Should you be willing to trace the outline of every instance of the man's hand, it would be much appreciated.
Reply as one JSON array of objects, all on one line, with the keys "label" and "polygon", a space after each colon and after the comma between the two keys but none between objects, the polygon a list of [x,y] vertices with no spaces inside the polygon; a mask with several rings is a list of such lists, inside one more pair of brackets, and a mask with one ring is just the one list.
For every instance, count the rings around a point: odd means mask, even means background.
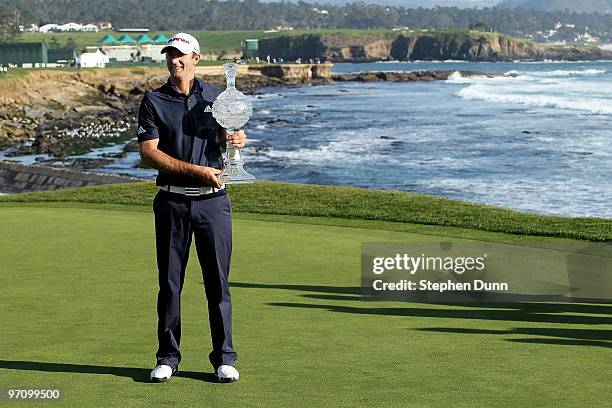
[{"label": "man's hand", "polygon": [[238,148],[242,148],[246,145],[247,135],[243,130],[239,130],[234,133],[230,135],[225,130],[221,132],[220,137],[222,139]]},{"label": "man's hand", "polygon": [[217,188],[221,188],[222,184],[221,177],[223,173],[223,170],[218,169],[210,167],[200,166],[196,166],[196,177],[204,182],[208,186]]},{"label": "man's hand", "polygon": [[221,177],[223,171],[218,169],[188,163],[174,158],[158,149],[159,138],[139,143],[139,147],[142,163],[163,172],[185,175],[196,178],[203,181],[208,186],[218,188],[222,186]]}]

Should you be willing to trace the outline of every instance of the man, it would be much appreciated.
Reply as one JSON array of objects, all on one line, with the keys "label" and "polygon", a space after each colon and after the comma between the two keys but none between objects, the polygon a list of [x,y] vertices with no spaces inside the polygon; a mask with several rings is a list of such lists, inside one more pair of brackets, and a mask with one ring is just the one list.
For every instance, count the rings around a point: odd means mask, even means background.
[{"label": "man", "polygon": [[170,77],[165,85],[144,95],[140,106],[137,132],[142,163],[158,170],[156,184],[160,189],[153,202],[155,221],[159,289],[157,302],[159,347],[156,354],[157,364],[150,376],[152,382],[164,382],[177,372],[181,357],[179,348],[181,335],[180,300],[192,237],[194,235],[198,258],[201,266],[207,299],[213,350],[208,356],[219,381],[228,382],[239,380],[239,374],[234,365],[237,355],[233,348],[231,299],[228,282],[232,243],[231,206],[221,179],[223,163],[222,154],[227,142],[243,148],[247,136],[241,131],[229,136],[216,122],[211,113],[212,104],[222,90],[218,87],[195,78],[195,67],[200,59],[199,43],[193,36],[180,32],[170,38],[161,52],[165,54]]}]

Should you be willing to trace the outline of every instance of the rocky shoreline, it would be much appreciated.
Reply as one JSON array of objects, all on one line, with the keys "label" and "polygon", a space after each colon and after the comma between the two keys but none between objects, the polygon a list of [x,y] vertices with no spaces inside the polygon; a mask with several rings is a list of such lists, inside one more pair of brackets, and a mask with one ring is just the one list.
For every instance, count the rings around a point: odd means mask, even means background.
[{"label": "rocky shoreline", "polygon": [[486,73],[471,71],[456,71],[442,70],[440,71],[422,71],[400,72],[369,72],[354,74],[349,74],[333,75],[331,79],[336,82],[374,82],[378,81],[399,82],[433,81],[438,80],[447,80],[454,72],[459,72],[462,77],[481,76],[491,77],[500,76],[501,74]]},{"label": "rocky shoreline", "polygon": [[[147,71],[131,69],[113,71],[111,77],[102,71],[90,72],[85,71],[75,72],[47,71],[34,72],[7,85],[7,91],[0,100],[0,151],[4,151],[5,159],[27,155],[38,155],[34,160],[40,164],[79,169],[98,168],[139,149],[134,137],[139,103],[146,90],[161,86],[167,79],[167,73],[161,69]],[[272,74],[264,75],[260,72],[240,76],[238,87],[247,94],[255,94],[260,89],[266,87],[315,85],[336,82],[348,82],[385,81],[402,82],[446,80],[453,71],[421,71],[394,73],[390,72],[373,72],[358,74],[331,75],[329,69],[324,76],[310,77],[296,77],[282,74],[296,69],[275,69]],[[122,145],[121,151],[105,154],[100,158],[67,159],[71,156],[80,156],[98,148]],[[204,76],[206,80],[224,87],[224,76],[217,73]],[[461,76],[484,75],[476,72],[461,72]]]}]

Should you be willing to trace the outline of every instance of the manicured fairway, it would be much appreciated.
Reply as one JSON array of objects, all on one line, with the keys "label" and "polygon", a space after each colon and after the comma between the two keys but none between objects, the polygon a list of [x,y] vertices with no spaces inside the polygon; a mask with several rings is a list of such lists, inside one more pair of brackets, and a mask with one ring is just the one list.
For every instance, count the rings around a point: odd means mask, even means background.
[{"label": "manicured fairway", "polygon": [[[314,224],[304,217],[236,214],[234,225],[235,244],[231,280],[234,309],[234,343],[239,355],[240,382],[233,384],[216,384],[207,359],[210,343],[202,280],[194,251],[190,261],[182,300],[183,328],[181,375],[164,384],[147,384],[148,373],[154,364],[157,284],[152,216],[147,207],[48,208],[43,205],[0,204],[0,275],[2,282],[2,327],[0,365],[0,388],[61,388],[65,392],[60,406],[73,407],[189,406],[250,407],[320,407],[325,406],[452,407],[599,407],[607,405],[612,391],[612,305],[560,304],[528,304],[456,306],[392,302],[362,302],[359,295],[360,273],[360,244],[364,241],[440,241],[445,227],[436,227],[437,235],[380,230],[372,220],[363,228]],[[473,231],[471,238],[503,241],[506,235]]]}]

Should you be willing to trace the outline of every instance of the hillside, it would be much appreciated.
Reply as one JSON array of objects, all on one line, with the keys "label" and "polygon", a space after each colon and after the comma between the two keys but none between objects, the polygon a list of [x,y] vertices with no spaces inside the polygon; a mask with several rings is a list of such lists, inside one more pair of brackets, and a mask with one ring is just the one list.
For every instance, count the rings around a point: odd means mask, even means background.
[{"label": "hillside", "polygon": [[608,0],[583,0],[579,2],[571,0],[504,0],[495,7],[505,9],[521,8],[547,12],[568,10],[569,12],[582,13],[608,13],[612,12],[612,1]]}]

